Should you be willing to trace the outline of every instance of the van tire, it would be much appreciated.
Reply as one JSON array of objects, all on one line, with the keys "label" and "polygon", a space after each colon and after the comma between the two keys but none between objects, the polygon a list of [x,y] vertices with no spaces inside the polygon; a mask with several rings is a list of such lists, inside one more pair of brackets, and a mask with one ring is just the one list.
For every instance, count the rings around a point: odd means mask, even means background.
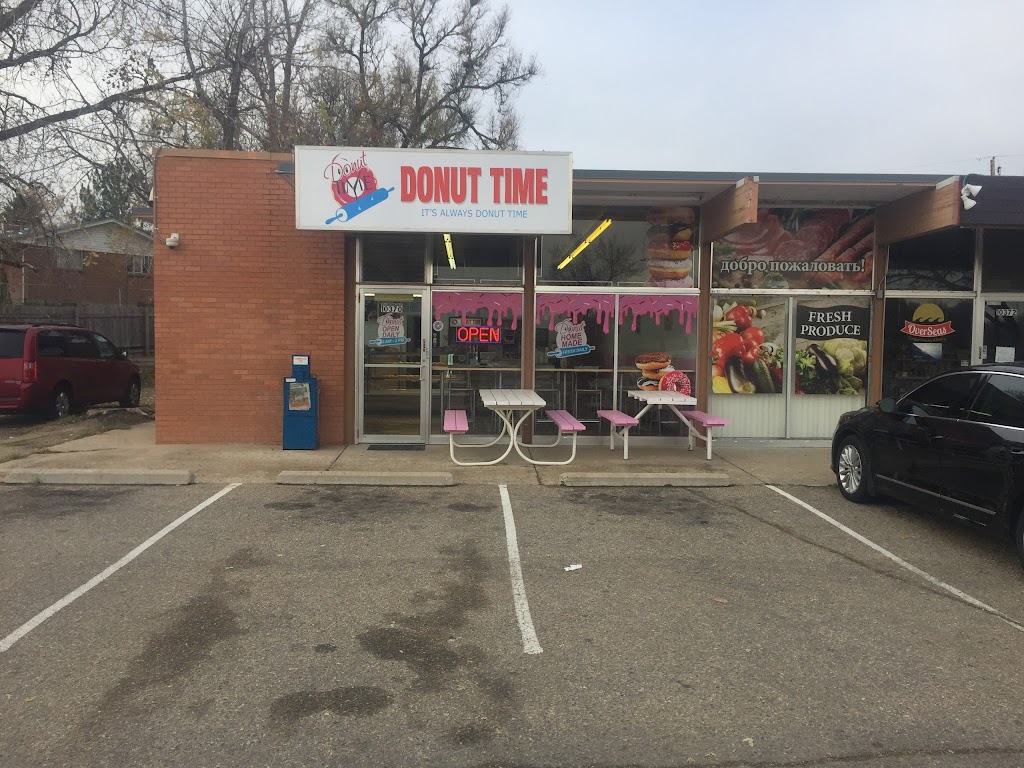
[{"label": "van tire", "polygon": [[58,419],[64,418],[70,414],[72,410],[72,402],[70,389],[65,385],[60,385],[55,389],[51,400],[50,409],[50,414],[51,418]]},{"label": "van tire", "polygon": [[118,403],[123,407],[135,408],[139,405],[141,393],[141,383],[139,379],[133,376],[129,383],[127,390]]}]

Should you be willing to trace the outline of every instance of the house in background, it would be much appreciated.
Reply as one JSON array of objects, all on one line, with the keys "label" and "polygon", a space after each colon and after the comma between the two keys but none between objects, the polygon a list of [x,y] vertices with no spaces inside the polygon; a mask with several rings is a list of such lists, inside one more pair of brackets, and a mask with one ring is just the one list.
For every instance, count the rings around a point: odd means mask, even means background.
[{"label": "house in background", "polygon": [[63,304],[152,305],[153,295],[152,259],[153,249],[152,235],[117,220],[110,219],[102,221],[65,225],[43,235],[17,236],[19,259],[25,266],[6,262],[2,264],[7,292],[6,300],[12,304]]}]

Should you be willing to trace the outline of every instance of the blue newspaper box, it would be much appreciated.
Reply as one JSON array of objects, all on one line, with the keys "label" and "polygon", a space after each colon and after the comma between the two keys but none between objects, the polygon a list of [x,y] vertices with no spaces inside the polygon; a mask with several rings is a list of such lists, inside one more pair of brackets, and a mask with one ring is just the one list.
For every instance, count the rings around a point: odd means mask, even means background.
[{"label": "blue newspaper box", "polygon": [[310,375],[310,360],[308,355],[292,355],[292,375],[283,381],[283,434],[282,445],[285,450],[305,449],[310,450],[319,448],[318,419],[318,396],[317,379]]}]

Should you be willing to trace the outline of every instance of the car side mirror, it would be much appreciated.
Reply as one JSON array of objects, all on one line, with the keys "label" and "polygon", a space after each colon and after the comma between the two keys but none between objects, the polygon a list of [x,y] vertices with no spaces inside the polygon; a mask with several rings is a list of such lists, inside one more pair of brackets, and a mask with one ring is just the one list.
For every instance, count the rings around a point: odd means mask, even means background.
[{"label": "car side mirror", "polygon": [[881,412],[888,414],[892,414],[896,412],[896,400],[891,397],[880,399],[877,404]]},{"label": "car side mirror", "polygon": [[126,359],[128,358],[128,354],[126,350],[120,350],[119,357],[122,359]]}]

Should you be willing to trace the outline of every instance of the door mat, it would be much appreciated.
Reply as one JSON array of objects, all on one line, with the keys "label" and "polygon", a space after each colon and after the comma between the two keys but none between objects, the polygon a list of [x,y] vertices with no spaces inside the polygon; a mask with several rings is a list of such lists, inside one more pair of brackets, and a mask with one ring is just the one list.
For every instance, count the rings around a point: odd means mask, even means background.
[{"label": "door mat", "polygon": [[393,450],[416,451],[420,451],[425,449],[425,445],[421,444],[373,444],[368,445],[367,450]]}]

